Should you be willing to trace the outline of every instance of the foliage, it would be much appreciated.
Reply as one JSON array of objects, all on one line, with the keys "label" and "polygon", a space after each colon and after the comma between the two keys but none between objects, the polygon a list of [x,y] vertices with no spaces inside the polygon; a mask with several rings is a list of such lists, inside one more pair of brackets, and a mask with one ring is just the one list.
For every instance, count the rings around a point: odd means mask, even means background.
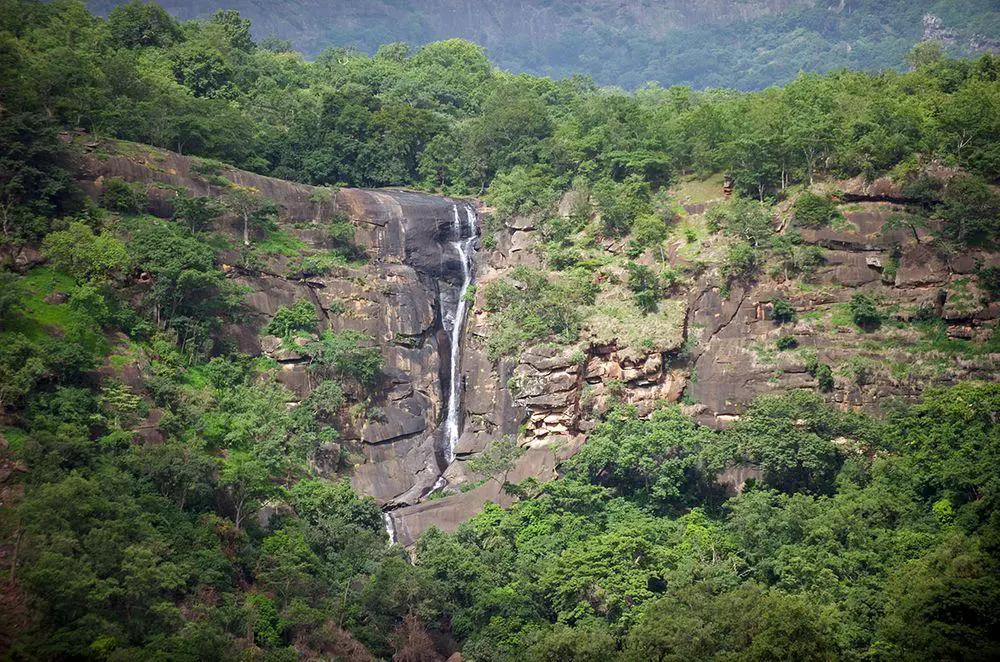
[{"label": "foliage", "polygon": [[794,336],[786,335],[778,338],[776,342],[776,346],[779,351],[783,351],[793,349],[798,346],[798,342]]},{"label": "foliage", "polygon": [[628,273],[628,286],[635,296],[636,302],[640,308],[647,313],[655,310],[661,294],[661,286],[658,278],[651,268],[634,262],[629,262],[626,266]]},{"label": "foliage", "polygon": [[807,191],[798,197],[794,204],[794,215],[796,224],[805,227],[820,227],[828,225],[841,216],[834,201],[826,197],[817,195]]},{"label": "foliage", "polygon": [[133,263],[123,242],[106,231],[96,235],[89,226],[79,221],[72,221],[67,229],[48,234],[42,244],[42,251],[55,267],[73,277],[78,283],[93,282],[107,282],[126,273]]},{"label": "foliage", "polygon": [[144,211],[147,202],[145,190],[138,184],[129,183],[120,178],[110,178],[104,183],[101,193],[101,203],[106,209],[117,212],[129,214],[134,214]]},{"label": "foliage", "polygon": [[469,468],[474,472],[483,476],[488,480],[495,480],[503,484],[506,480],[506,476],[514,466],[515,461],[524,453],[524,448],[519,445],[515,437],[508,435],[496,440],[491,441],[488,447],[480,454],[468,461]]},{"label": "foliage", "polygon": [[550,281],[543,272],[525,267],[517,267],[510,272],[509,278],[492,281],[485,287],[485,308],[495,316],[496,324],[487,341],[487,355],[494,361],[517,352],[530,344],[545,340],[555,340],[566,343],[576,340],[582,318],[580,306],[592,303],[596,292],[587,273],[571,273],[555,281]]},{"label": "foliage", "polygon": [[313,368],[320,371],[330,371],[337,376],[351,378],[364,387],[370,388],[376,385],[381,378],[384,365],[384,359],[378,347],[368,346],[369,338],[355,330],[343,330],[336,332],[327,329],[320,337],[304,346],[302,351],[309,357]]},{"label": "foliage", "polygon": [[796,319],[796,312],[794,308],[787,299],[781,298],[777,298],[772,303],[771,315],[773,320],[777,323],[781,324],[794,322]]},{"label": "foliage", "polygon": [[661,506],[680,505],[692,491],[697,481],[695,468],[700,447],[703,442],[701,433],[690,420],[675,407],[665,407],[655,411],[648,421],[638,420],[634,412],[626,408],[611,411],[593,433],[580,453],[572,459],[570,475],[611,487],[643,503],[653,503]]},{"label": "foliage", "polygon": [[760,268],[761,262],[761,257],[758,251],[749,244],[743,241],[737,241],[730,246],[721,267],[722,274],[729,280],[744,281],[749,281],[756,275]]},{"label": "foliage", "polygon": [[193,234],[207,230],[215,219],[221,215],[222,209],[212,198],[205,196],[191,196],[184,193],[179,193],[171,202],[173,209],[173,218],[182,222]]},{"label": "foliage", "polygon": [[722,204],[715,205],[706,212],[706,218],[709,224],[709,228],[715,231],[722,229],[728,234],[740,238],[755,248],[767,244],[774,233],[773,224],[773,218],[768,207],[755,201],[742,198],[736,198]]},{"label": "foliage", "polygon": [[852,319],[854,323],[863,329],[868,330],[874,329],[882,322],[883,316],[879,309],[876,301],[872,296],[862,293],[855,293],[852,297],[849,303],[849,307]]},{"label": "foliage", "polygon": [[806,369],[817,381],[820,391],[827,392],[831,391],[835,384],[832,368],[827,364],[818,362],[815,358],[808,360]]},{"label": "foliage", "polygon": [[315,331],[318,323],[315,307],[310,301],[304,299],[296,301],[292,306],[280,306],[271,320],[262,330],[263,333],[280,337],[286,341],[301,333],[308,334]]},{"label": "foliage", "polygon": [[946,189],[942,205],[937,209],[937,213],[943,221],[942,231],[947,238],[959,244],[994,248],[1000,245],[1000,195],[981,179],[970,176],[958,176],[951,180]]}]

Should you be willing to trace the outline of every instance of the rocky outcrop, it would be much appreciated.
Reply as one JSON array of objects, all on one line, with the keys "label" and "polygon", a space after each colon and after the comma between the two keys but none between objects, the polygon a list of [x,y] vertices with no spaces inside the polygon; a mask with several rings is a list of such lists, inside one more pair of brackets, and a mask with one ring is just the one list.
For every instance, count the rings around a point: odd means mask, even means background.
[{"label": "rocky outcrop", "polygon": [[[661,401],[679,401],[702,424],[720,428],[737,419],[756,396],[793,389],[817,390],[816,364],[831,367],[834,381],[826,397],[842,406],[875,410],[889,397],[916,397],[925,387],[968,379],[998,379],[1000,355],[988,353],[984,342],[1000,314],[1000,307],[979,288],[977,273],[982,265],[1000,265],[995,253],[945,251],[934,239],[934,228],[898,223],[906,199],[897,183],[890,180],[836,182],[830,188],[843,193],[842,219],[828,228],[799,228],[803,242],[823,248],[823,262],[809,274],[796,276],[769,264],[755,282],[724,285],[717,264],[726,247],[717,236],[708,238],[698,259],[682,243],[638,258],[640,263],[684,271],[688,280],[647,315],[635,309],[621,264],[602,267],[602,291],[586,318],[577,342],[568,346],[541,344],[493,363],[485,353],[494,322],[485,308],[485,285],[519,265],[542,266],[534,220],[515,218],[476,251],[474,270],[478,284],[462,341],[458,391],[463,415],[452,464],[445,466],[440,430],[449,386],[451,340],[441,311],[454,310],[463,277],[453,235],[454,205],[466,202],[405,191],[327,190],[295,184],[222,167],[214,176],[258,190],[281,205],[281,228],[301,243],[304,254],[319,255],[330,248],[323,228],[341,211],[349,216],[368,261],[329,268],[322,275],[297,276],[286,255],[266,255],[260,268],[227,267],[230,277],[247,288],[247,321],[225,331],[242,352],[270,356],[296,402],[319,383],[300,347],[260,333],[279,308],[305,299],[315,306],[321,329],[358,331],[368,336],[385,357],[384,380],[367,401],[337,423],[342,438],[326,445],[314,458],[315,469],[327,475],[348,475],[357,491],[374,496],[388,510],[400,543],[411,544],[431,525],[451,531],[488,502],[510,504],[502,482],[552,478],[559,463],[579,450],[602,413],[618,402],[632,404],[645,417]],[[205,180],[191,159],[145,147],[96,143],[83,150],[78,168],[81,184],[95,196],[110,176],[147,184],[151,213],[170,215],[170,199],[178,189],[219,196],[227,187]],[[467,461],[488,449],[491,441],[510,435],[525,451],[509,474],[479,484]],[[881,327],[863,332],[850,320],[849,301],[859,291],[875,297],[888,319]],[[947,338],[930,339],[908,321],[920,318],[945,319]],[[794,322],[775,321],[772,306],[780,297],[798,312]],[[160,441],[155,412],[137,428],[137,435],[152,442]],[[140,392],[143,386],[138,367],[128,367],[117,376]],[[751,474],[735,466],[724,479],[736,491]],[[708,206],[688,205],[689,223],[696,223]],[[609,254],[621,254],[620,242],[604,247]],[[220,231],[237,231],[223,219]]]},{"label": "rocky outcrop", "polygon": [[[253,188],[280,205],[280,227],[301,242],[306,252],[317,255],[328,249],[323,228],[339,212],[345,212],[356,227],[356,241],[368,256],[367,264],[335,267],[323,275],[301,278],[292,276],[283,255],[264,255],[264,269],[229,268],[230,277],[246,287],[248,320],[226,331],[243,352],[267,355],[279,364],[278,379],[300,400],[319,383],[300,351],[260,332],[280,307],[307,299],[316,307],[321,329],[352,329],[370,336],[385,358],[384,380],[366,408],[378,415],[346,418],[338,426],[343,438],[316,458],[318,470],[349,474],[356,489],[392,506],[414,503],[431,489],[443,469],[438,429],[443,415],[443,387],[449,340],[442,326],[442,307],[457,300],[462,270],[450,241],[453,205],[465,202],[404,191],[331,190],[296,184],[217,165],[209,178],[199,161],[165,151],[126,143],[84,142],[77,162],[78,181],[95,197],[110,177],[146,184],[150,212],[165,217],[172,215],[171,199],[179,189],[198,195],[220,196],[227,190],[226,182]],[[465,457],[481,450],[497,435],[516,432],[519,419],[503,386],[498,387],[494,370],[474,342],[463,361],[463,399],[469,402],[460,454]],[[237,231],[223,219],[218,230]],[[450,479],[460,483],[464,475],[456,470]]]}]

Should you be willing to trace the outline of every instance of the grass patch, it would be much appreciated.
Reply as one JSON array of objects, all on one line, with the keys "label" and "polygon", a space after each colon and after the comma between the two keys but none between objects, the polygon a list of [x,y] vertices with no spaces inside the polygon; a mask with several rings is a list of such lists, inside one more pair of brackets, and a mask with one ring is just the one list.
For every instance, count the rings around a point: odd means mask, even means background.
[{"label": "grass patch", "polygon": [[680,347],[683,341],[684,302],[677,300],[659,300],[656,311],[646,314],[635,304],[634,299],[624,286],[611,286],[601,293],[596,302],[587,312],[583,324],[584,331],[591,341],[597,344],[610,344],[615,341],[621,347],[634,348],[644,355],[648,350],[673,351]]},{"label": "grass patch", "polygon": [[302,240],[290,233],[280,229],[269,232],[265,240],[257,243],[256,247],[261,253],[281,255],[288,257],[294,257],[300,254],[307,249],[307,244]]},{"label": "grass patch", "polygon": [[697,204],[724,199],[723,188],[724,177],[722,173],[716,173],[705,179],[694,177],[684,180],[679,183],[670,190],[671,195],[683,204]]},{"label": "grass patch", "polygon": [[27,433],[23,429],[12,426],[0,426],[0,433],[7,442],[9,449],[16,454],[21,452],[28,437]]},{"label": "grass patch", "polygon": [[51,267],[44,266],[33,269],[20,279],[24,294],[21,300],[22,306],[10,320],[5,322],[5,330],[20,332],[30,339],[38,341],[48,337],[54,332],[61,333],[76,323],[85,323],[89,320],[84,319],[66,303],[47,303],[43,300],[49,295],[56,292],[68,293],[76,286],[73,279]]},{"label": "grass patch", "polygon": [[831,306],[829,320],[830,324],[835,328],[849,328],[853,329],[855,325],[849,304],[845,303],[838,303]]}]

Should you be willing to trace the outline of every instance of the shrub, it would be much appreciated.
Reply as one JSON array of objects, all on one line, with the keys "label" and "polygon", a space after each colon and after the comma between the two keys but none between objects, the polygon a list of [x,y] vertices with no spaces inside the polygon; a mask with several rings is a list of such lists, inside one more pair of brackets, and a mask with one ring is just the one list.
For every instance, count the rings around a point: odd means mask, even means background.
[{"label": "shrub", "polygon": [[980,289],[986,292],[990,300],[1000,298],[1000,266],[991,266],[982,268],[977,273]]},{"label": "shrub", "polygon": [[576,340],[582,316],[580,308],[593,302],[597,290],[591,279],[591,274],[581,269],[575,269],[565,273],[558,281],[550,282],[543,271],[524,267],[518,267],[511,271],[509,279],[494,280],[484,287],[485,309],[492,314],[494,325],[486,344],[488,357],[495,362],[502,356],[515,354],[528,344],[544,340],[568,343]]},{"label": "shrub", "polygon": [[660,283],[655,273],[648,267],[634,262],[630,262],[626,265],[628,273],[628,287],[634,294],[637,305],[646,313],[656,310],[657,302],[660,297]]},{"label": "shrub", "polygon": [[537,168],[527,169],[522,166],[516,166],[511,171],[498,175],[490,186],[485,200],[494,207],[502,220],[517,215],[529,214],[549,206],[555,201],[557,194],[551,186],[551,179]]},{"label": "shrub", "polygon": [[265,334],[277,336],[286,340],[290,339],[299,333],[306,333],[314,331],[318,325],[318,321],[314,305],[309,301],[304,299],[295,302],[291,307],[280,306],[274,317],[263,330]]},{"label": "shrub", "polygon": [[874,299],[870,296],[862,293],[859,293],[852,296],[849,306],[852,319],[856,325],[865,330],[871,330],[877,327],[882,321],[882,316]]},{"label": "shrub", "polygon": [[384,364],[384,359],[378,347],[367,346],[363,343],[370,339],[356,330],[342,330],[337,332],[326,330],[319,339],[308,344],[303,348],[303,352],[311,359],[311,369],[329,371],[338,376],[352,378],[365,387],[373,387],[379,382]]},{"label": "shrub", "polygon": [[834,381],[833,372],[830,366],[823,363],[819,363],[815,357],[808,361],[806,366],[807,372],[816,379],[818,383],[818,387],[821,391],[828,392],[832,390],[834,386]]},{"label": "shrub", "polygon": [[184,223],[191,232],[199,232],[207,229],[215,219],[221,215],[223,210],[212,198],[201,196],[190,196],[186,194],[180,194],[172,201],[173,213],[173,218]]},{"label": "shrub", "polygon": [[147,197],[145,192],[140,186],[129,183],[120,178],[115,177],[105,181],[101,197],[101,203],[107,210],[123,213],[138,213],[144,210],[147,203]]},{"label": "shrub", "polygon": [[768,207],[758,202],[740,198],[736,198],[725,203],[718,204],[710,208],[705,216],[710,230],[715,231],[721,230],[730,235],[739,237],[749,244],[755,247],[768,244],[774,234],[773,217]]},{"label": "shrub", "polygon": [[824,196],[819,196],[809,192],[804,192],[796,201],[794,205],[794,214],[796,225],[810,227],[820,227],[828,225],[841,216],[834,201]]},{"label": "shrub", "polygon": [[786,335],[778,338],[776,342],[776,346],[779,351],[783,351],[793,349],[798,346],[798,342],[794,336]]},{"label": "shrub", "polygon": [[777,323],[790,323],[796,321],[796,312],[793,306],[786,299],[778,298],[772,303],[772,319]]},{"label": "shrub", "polygon": [[942,231],[946,238],[959,244],[979,246],[989,249],[997,246],[1000,242],[1000,196],[983,179],[973,176],[961,176],[951,179],[945,192],[944,200],[936,212],[943,221]]},{"label": "shrub", "polygon": [[45,237],[41,248],[43,253],[57,269],[71,276],[79,283],[108,281],[130,269],[132,262],[130,252],[122,241],[107,233],[95,234],[89,226],[81,222],[73,221],[66,230],[51,233]]},{"label": "shrub", "polygon": [[730,246],[722,266],[722,273],[727,279],[748,281],[753,278],[760,268],[760,255],[750,244],[744,241],[739,241]]},{"label": "shrub", "polygon": [[668,226],[664,219],[658,216],[650,214],[642,215],[635,219],[632,228],[633,238],[637,245],[641,247],[645,247],[657,245],[667,238],[669,231]]},{"label": "shrub", "polygon": [[606,236],[622,236],[632,229],[633,223],[638,217],[652,213],[649,186],[641,177],[631,175],[623,182],[619,183],[608,181],[601,182],[594,190],[596,205],[601,215],[601,232]]}]

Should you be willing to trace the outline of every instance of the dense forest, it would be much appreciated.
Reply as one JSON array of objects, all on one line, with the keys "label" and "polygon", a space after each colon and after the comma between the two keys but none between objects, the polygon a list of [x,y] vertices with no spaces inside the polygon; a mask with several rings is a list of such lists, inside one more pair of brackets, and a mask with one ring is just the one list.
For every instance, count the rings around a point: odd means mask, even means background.
[{"label": "dense forest", "polygon": [[[985,660],[1000,657],[1000,387],[994,380],[926,390],[919,402],[890,402],[879,415],[841,410],[806,390],[761,398],[733,425],[719,432],[697,425],[672,402],[643,418],[627,404],[612,406],[556,480],[503,485],[517,502],[506,511],[491,505],[452,535],[430,530],[411,551],[388,543],[377,503],[317,474],[312,460],[322,444],[337,437],[335,413],[377,387],[383,359],[359,333],[343,332],[301,337],[318,325],[311,306],[282,308],[266,328],[307,355],[321,385],[291,410],[273,360],[241,354],[220,332],[244,317],[244,296],[219,257],[225,250],[249,270],[269,251],[285,251],[276,206],[255,191],[234,186],[218,199],[177,192],[170,221],[151,216],[143,188],[115,179],[93,200],[74,185],[71,154],[81,141],[118,138],[196,156],[208,181],[226,164],[278,178],[321,186],[400,187],[484,197],[497,219],[535,215],[546,236],[547,264],[564,275],[556,282],[524,270],[516,287],[497,280],[486,296],[502,322],[488,342],[493,358],[573,334],[573,312],[598,288],[590,255],[607,239],[621,240],[636,254],[661,240],[679,202],[668,195],[671,183],[726,172],[736,193],[712,215],[712,231],[733,239],[721,270],[734,283],[772,267],[804,270],[816,256],[772,223],[772,206],[793,200],[798,223],[822,225],[834,216],[829,198],[804,191],[811,183],[838,178],[892,176],[915,202],[901,225],[932,228],[935,241],[957,252],[1000,246],[1000,58],[951,59],[932,41],[908,51],[908,72],[802,74],[784,86],[751,93],[649,85],[629,94],[578,76],[556,80],[498,70],[476,44],[454,39],[417,48],[389,43],[370,57],[348,49],[325,51],[310,63],[279,39],[253,40],[248,21],[232,10],[180,24],[156,4],[129,3],[98,19],[77,1],[0,0],[0,533],[0,647],[9,659],[443,659],[456,650],[469,660],[831,660]],[[628,288],[641,308],[654,310],[677,276],[629,263]],[[325,229],[334,249],[305,273],[361,262],[351,224],[340,218]],[[734,496],[719,486],[718,475],[732,465],[753,464],[761,473]],[[503,482],[511,454],[499,444],[478,462],[483,479]],[[113,371],[139,354],[147,363],[142,396]],[[858,328],[887,319],[861,294],[849,312]],[[134,430],[155,407],[163,443],[141,443]],[[999,267],[982,266],[976,277],[990,297],[1000,293]],[[583,201],[564,218],[549,213],[566,191]],[[955,173],[946,186],[925,174],[931,165]],[[219,230],[217,218],[238,218],[236,236]]]},{"label": "dense forest", "polygon": [[[752,90],[789,82],[800,72],[822,73],[841,67],[859,70],[903,69],[907,51],[927,33],[923,18],[928,14],[942,21],[937,27],[953,55],[966,55],[988,49],[1000,36],[1000,9],[990,0],[704,0],[697,2],[670,0],[638,1],[586,0],[568,3],[539,0],[491,2],[487,10],[474,0],[443,2],[439,0],[378,0],[362,3],[301,0],[280,3],[238,0],[215,2],[174,0],[164,6],[179,19],[207,18],[218,8],[235,9],[253,21],[256,38],[285,38],[311,58],[332,46],[351,47],[372,55],[384,44],[401,41],[417,45],[458,37],[485,46],[491,61],[508,70],[555,77],[588,74],[600,84],[634,89],[648,82]],[[96,13],[107,15],[122,0],[91,0],[86,4]]]}]

